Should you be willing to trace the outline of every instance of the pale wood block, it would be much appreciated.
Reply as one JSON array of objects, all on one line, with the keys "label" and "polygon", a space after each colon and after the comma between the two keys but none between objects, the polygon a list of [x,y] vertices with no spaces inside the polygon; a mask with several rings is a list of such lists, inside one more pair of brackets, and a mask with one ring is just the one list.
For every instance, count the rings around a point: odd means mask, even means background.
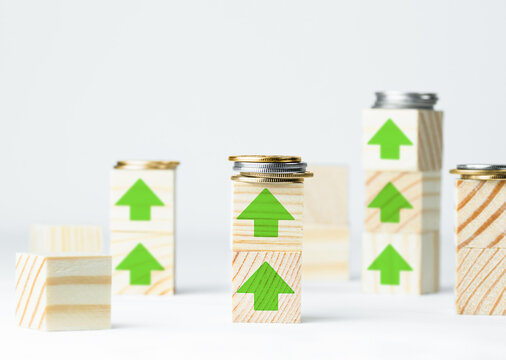
[{"label": "pale wood block", "polygon": [[439,234],[435,231],[416,234],[364,233],[362,247],[362,288],[367,293],[390,294],[410,294],[415,295],[429,293],[438,291],[439,283]]},{"label": "pale wood block", "polygon": [[[111,248],[113,272],[113,281],[112,286],[114,294],[147,295],[169,295],[174,294],[175,286],[175,254],[174,237],[172,233],[138,232],[111,232]],[[147,251],[142,252],[138,247],[140,243]],[[147,281],[143,281],[139,280],[139,276]],[[123,265],[118,270],[118,266],[123,263]],[[132,262],[137,263],[132,265]]]},{"label": "pale wood block", "polygon": [[478,248],[506,248],[506,181],[502,180],[457,180],[456,184],[457,196],[457,217],[456,233],[457,237],[457,248],[461,249],[465,247]]},{"label": "pale wood block", "polygon": [[504,294],[506,290],[506,249],[497,248],[489,249],[467,248],[463,248],[457,251],[456,298],[456,306],[458,314],[478,315],[506,315],[506,298]]},{"label": "pale wood block", "polygon": [[22,253],[16,255],[16,321],[21,327],[51,331],[56,330],[89,330],[110,328],[111,324],[111,256],[90,255],[46,256],[34,254]]},{"label": "pale wood block", "polygon": [[441,177],[440,172],[403,172],[381,171],[367,171],[366,176],[366,195],[365,226],[366,232],[413,233],[418,233],[431,230],[438,230],[440,225],[440,195]]},{"label": "pale wood block", "polygon": [[84,225],[43,225],[37,224],[30,227],[30,251],[33,253],[42,253],[46,254],[55,253],[102,253],[102,229],[100,226]]},{"label": "pale wood block", "polygon": [[302,272],[303,279],[314,280],[345,280],[349,279],[349,254],[350,248],[349,227],[337,227],[329,225],[305,225],[304,230]]},{"label": "pale wood block", "polygon": [[439,111],[410,109],[366,109],[363,113],[363,158],[364,168],[368,170],[426,171],[440,170],[442,163],[442,138],[443,113]]},{"label": "pale wood block", "polygon": [[[233,208],[232,237],[233,251],[300,251],[302,247],[303,212],[304,208],[304,183],[277,183],[261,184],[238,182],[233,182]],[[264,201],[260,196],[266,190],[271,194],[279,204],[274,211],[251,208],[250,204],[259,199],[261,206]],[[281,220],[269,220],[273,218],[286,218]],[[237,219],[242,215],[249,219]],[[272,198],[268,193],[267,202]],[[277,230],[272,234],[273,227]],[[268,234],[273,236],[262,236]]]},{"label": "pale wood block", "polygon": [[174,199],[175,169],[159,170],[124,170],[116,169],[111,171],[111,189],[110,198],[111,202],[110,223],[111,231],[163,232],[174,233]]},{"label": "pale wood block", "polygon": [[234,322],[277,323],[300,323],[301,311],[301,297],[300,293],[301,271],[301,252],[268,252],[242,251],[233,253],[232,267],[233,271],[232,285],[233,291],[232,302],[233,306],[232,317]]},{"label": "pale wood block", "polygon": [[340,226],[348,226],[348,170],[346,166],[326,165],[320,165],[316,166],[312,165],[307,169],[314,173],[314,178],[304,184],[304,224],[318,224]]}]

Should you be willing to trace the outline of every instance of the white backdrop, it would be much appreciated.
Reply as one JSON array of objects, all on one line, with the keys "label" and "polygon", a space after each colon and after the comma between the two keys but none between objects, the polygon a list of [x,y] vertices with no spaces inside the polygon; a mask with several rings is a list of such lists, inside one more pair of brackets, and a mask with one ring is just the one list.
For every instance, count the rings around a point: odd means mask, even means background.
[{"label": "white backdrop", "polygon": [[350,165],[350,221],[352,225],[352,269],[355,277],[359,276],[364,193],[360,143],[362,109],[372,104],[374,90],[436,91],[441,99],[436,108],[445,110],[445,142],[442,208],[442,281],[447,288],[453,284],[453,180],[447,171],[460,162],[505,162],[504,105],[506,90],[506,54],[504,47],[506,2],[500,1],[274,1],[148,1],[110,0],[70,1],[0,0],[0,151],[3,169],[0,184],[0,266],[9,282],[13,275],[13,251],[27,248],[29,223],[94,223],[108,226],[108,173],[116,160],[134,158],[179,160],[178,181],[178,281],[183,286],[229,285],[230,164],[227,155],[246,153],[299,154],[310,163],[340,163]]}]

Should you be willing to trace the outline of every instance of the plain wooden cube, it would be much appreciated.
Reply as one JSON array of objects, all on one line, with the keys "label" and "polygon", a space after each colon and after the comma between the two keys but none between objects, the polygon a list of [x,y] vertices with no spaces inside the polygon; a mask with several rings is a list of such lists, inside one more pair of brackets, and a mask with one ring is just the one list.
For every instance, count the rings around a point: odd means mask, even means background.
[{"label": "plain wooden cube", "polygon": [[[233,290],[232,301],[233,308],[232,313],[233,322],[264,323],[300,323],[301,313],[301,251],[288,252],[252,251],[241,251],[233,253],[232,270],[233,268],[232,286]],[[238,292],[246,282],[256,275],[262,266],[265,267],[271,267],[282,279],[293,292],[290,292],[285,288],[282,293],[277,294],[277,305],[276,310],[255,310],[255,307],[260,308],[261,299],[257,298],[257,302],[255,305],[255,295],[252,291],[258,289],[244,290],[252,292]],[[264,284],[271,287],[274,282],[266,281]]]},{"label": "plain wooden cube", "polygon": [[466,247],[475,248],[506,248],[506,181],[502,180],[457,180],[456,184],[457,196],[457,202],[456,206],[457,210],[456,222],[457,248],[462,249]]},{"label": "plain wooden cube", "polygon": [[481,249],[477,248],[462,248],[457,251],[456,294],[456,306],[458,314],[477,315],[506,315],[506,298],[504,294],[506,290],[506,249],[496,248]]},{"label": "plain wooden cube", "polygon": [[[435,231],[418,234],[367,233],[363,234],[362,251],[362,287],[365,293],[390,294],[405,294],[416,295],[435,292],[439,289],[439,234]],[[400,278],[398,284],[382,284],[381,275],[381,271],[377,270],[370,270],[371,265],[381,256],[390,244],[395,250],[409,266],[411,270],[400,271]],[[397,268],[397,265],[391,265]]]},{"label": "plain wooden cube", "polygon": [[349,228],[345,226],[339,227],[328,225],[305,225],[304,230],[302,272],[303,279],[312,280],[349,280],[349,257],[350,245]]},{"label": "plain wooden cube", "polygon": [[23,253],[16,256],[16,305],[15,314],[18,325],[22,327],[49,331],[58,330],[89,330],[110,328],[111,324],[111,256],[46,256]]},{"label": "plain wooden cube", "polygon": [[440,225],[440,195],[441,177],[440,172],[404,172],[382,171],[366,171],[366,180],[365,226],[366,232],[412,233],[419,233],[432,230],[437,231]]},{"label": "plain wooden cube", "polygon": [[[303,227],[304,195],[304,183],[249,183],[237,181],[233,183],[233,209],[232,232],[232,243],[233,251],[301,251],[302,247]],[[249,219],[238,219],[239,216],[266,188],[292,216],[294,220],[278,220],[278,235],[274,237],[255,236],[255,220]]]},{"label": "plain wooden cube", "polygon": [[441,169],[442,161],[442,137],[443,113],[439,111],[410,109],[366,109],[363,113],[363,163],[366,170],[424,171],[435,171]]},{"label": "plain wooden cube", "polygon": [[102,251],[102,229],[100,226],[84,225],[45,225],[37,224],[30,227],[30,252],[35,253],[43,253],[47,254],[54,253],[95,253],[100,254]]}]

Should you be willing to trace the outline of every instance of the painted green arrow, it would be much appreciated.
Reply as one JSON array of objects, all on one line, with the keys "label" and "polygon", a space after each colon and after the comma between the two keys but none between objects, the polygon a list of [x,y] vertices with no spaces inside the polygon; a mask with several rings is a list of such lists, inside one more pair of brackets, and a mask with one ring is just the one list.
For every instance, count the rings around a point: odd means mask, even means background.
[{"label": "painted green arrow", "polygon": [[135,221],[149,221],[151,218],[151,206],[164,206],[164,204],[152,190],[147,185],[142,179],[138,179],[120,199],[116,202],[116,206],[130,206],[130,220]]},{"label": "painted green arrow", "polygon": [[116,268],[116,270],[126,270],[130,271],[130,285],[151,285],[151,271],[158,270],[158,271],[165,269],[146,248],[145,246],[140,243],[121,261],[121,262]]},{"label": "painted green arrow", "polygon": [[266,187],[244,210],[237,218],[241,220],[254,220],[254,237],[278,237],[278,220],[294,220],[294,217],[290,214],[270,191]]},{"label": "painted green arrow", "polygon": [[290,287],[267,262],[264,262],[255,272],[237,291],[237,293],[254,293],[254,311],[278,311],[278,294],[293,294],[294,292]]},{"label": "painted green arrow", "polygon": [[400,146],[402,145],[409,146],[414,144],[411,141],[402,131],[392,120],[393,119],[388,119],[383,125],[369,141],[368,144],[371,145],[380,145],[380,159],[389,159],[396,160],[400,159]]},{"label": "painted green arrow", "polygon": [[372,201],[368,206],[368,208],[380,208],[380,221],[383,223],[400,223],[400,209],[412,209],[413,207],[409,202],[397,189],[390,181]]},{"label": "painted green arrow", "polygon": [[410,271],[414,270],[411,267],[395,249],[393,246],[389,244],[385,248],[377,258],[373,262],[368,268],[368,270],[373,270],[380,271],[380,284],[385,285],[400,285],[400,271]]}]

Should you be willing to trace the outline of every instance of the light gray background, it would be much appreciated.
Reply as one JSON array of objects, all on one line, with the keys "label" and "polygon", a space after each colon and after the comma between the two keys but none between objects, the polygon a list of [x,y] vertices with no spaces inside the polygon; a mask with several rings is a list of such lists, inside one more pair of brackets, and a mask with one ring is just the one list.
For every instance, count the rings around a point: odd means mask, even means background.
[{"label": "light gray background", "polygon": [[109,171],[116,160],[134,158],[181,160],[177,181],[178,279],[181,287],[225,286],[229,284],[230,165],[227,155],[244,153],[297,154],[310,163],[340,163],[350,165],[350,220],[352,227],[352,272],[357,278],[360,267],[360,238],[363,227],[364,174],[361,168],[361,111],[372,104],[374,91],[388,89],[437,92],[441,99],[436,108],[445,110],[442,212],[442,281],[449,288],[454,281],[453,210],[453,178],[446,172],[458,162],[505,162],[504,107],[506,84],[504,40],[506,3],[502,1],[236,1],[36,1],[0,0],[0,148],[2,168],[0,182],[0,266],[9,283],[13,278],[14,251],[27,249],[29,223],[99,223],[107,229]]}]

